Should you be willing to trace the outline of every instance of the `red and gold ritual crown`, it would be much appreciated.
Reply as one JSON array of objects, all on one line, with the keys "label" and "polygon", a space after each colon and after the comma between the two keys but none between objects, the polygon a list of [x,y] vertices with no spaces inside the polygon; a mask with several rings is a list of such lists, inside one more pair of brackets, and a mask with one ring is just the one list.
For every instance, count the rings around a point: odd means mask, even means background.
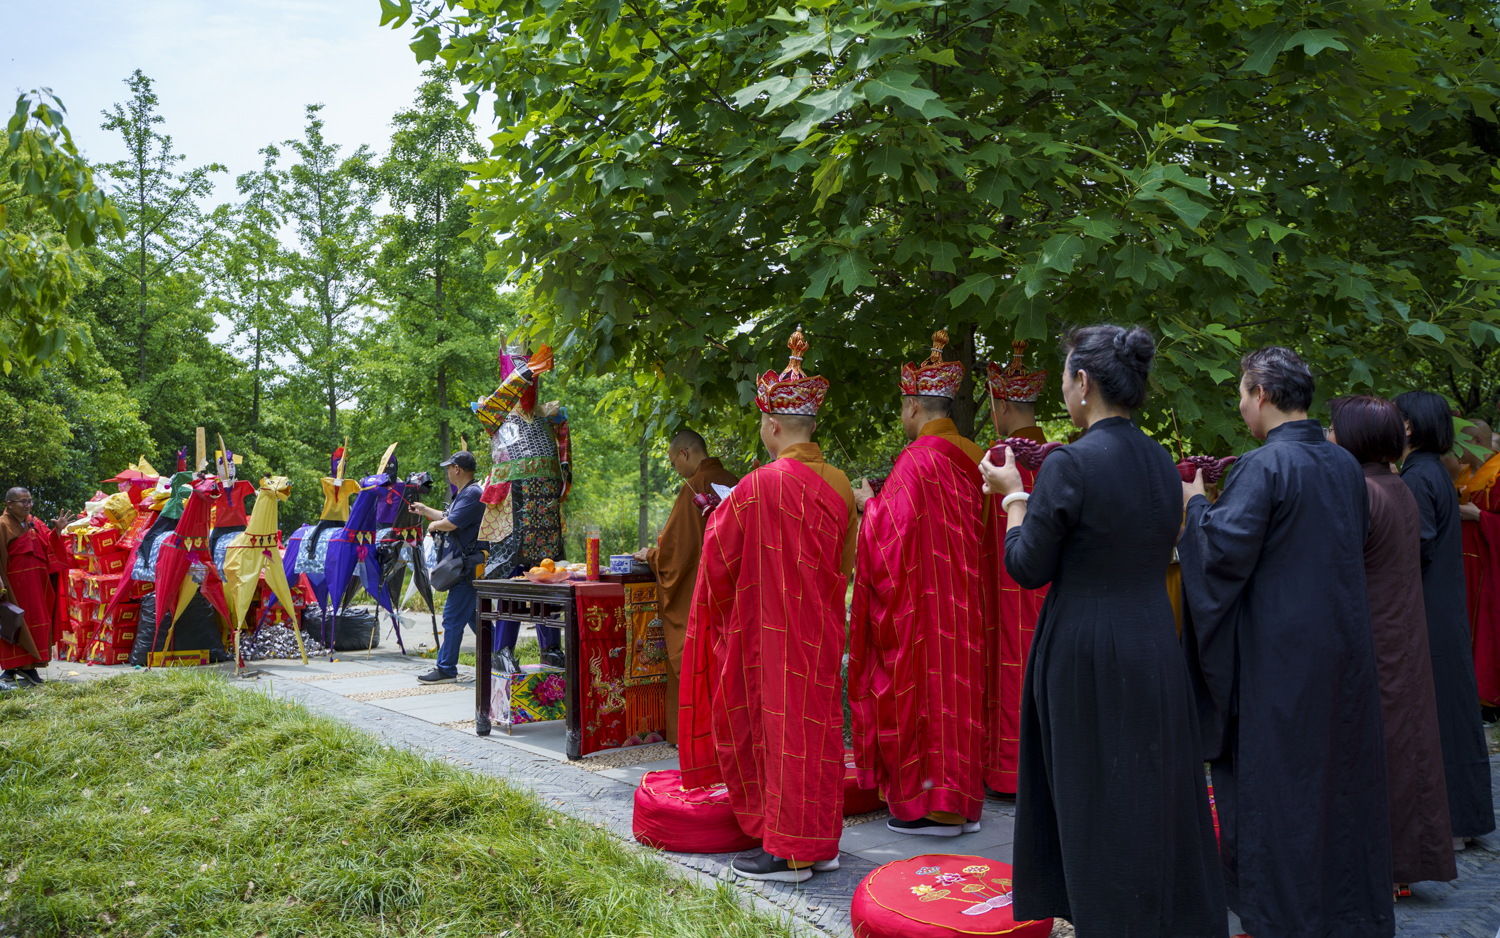
[{"label": "red and gold ritual crown", "polygon": [[1037,401],[1045,385],[1048,374],[1046,370],[1028,372],[1023,360],[1024,353],[1027,347],[1027,341],[1014,341],[1012,360],[1003,368],[995,362],[990,362],[988,367],[990,395],[994,398],[1017,402],[1032,403]]},{"label": "red and gold ritual crown", "polygon": [[757,380],[756,404],[766,414],[787,414],[815,416],[829,388],[828,380],[820,376],[809,377],[802,371],[801,362],[809,344],[799,329],[787,342],[791,353],[787,369],[779,374],[769,370]]},{"label": "red and gold ritual crown", "polygon": [[903,365],[900,380],[901,393],[905,396],[929,396],[942,397],[952,400],[957,396],[966,372],[962,362],[943,362],[942,351],[950,339],[946,330],[939,330],[932,335],[931,355],[921,366]]}]

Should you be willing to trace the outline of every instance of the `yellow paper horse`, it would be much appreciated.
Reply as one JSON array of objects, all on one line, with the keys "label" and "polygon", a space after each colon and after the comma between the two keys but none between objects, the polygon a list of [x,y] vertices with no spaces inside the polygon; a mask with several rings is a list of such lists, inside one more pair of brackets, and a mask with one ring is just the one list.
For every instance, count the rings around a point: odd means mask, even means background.
[{"label": "yellow paper horse", "polygon": [[257,593],[260,577],[263,573],[277,599],[289,616],[303,664],[307,663],[300,628],[283,566],[282,551],[277,544],[279,501],[289,498],[290,484],[285,476],[263,478],[246,529],[236,536],[227,549],[222,577],[228,610],[235,629],[235,653],[238,666],[240,633],[250,605]]}]

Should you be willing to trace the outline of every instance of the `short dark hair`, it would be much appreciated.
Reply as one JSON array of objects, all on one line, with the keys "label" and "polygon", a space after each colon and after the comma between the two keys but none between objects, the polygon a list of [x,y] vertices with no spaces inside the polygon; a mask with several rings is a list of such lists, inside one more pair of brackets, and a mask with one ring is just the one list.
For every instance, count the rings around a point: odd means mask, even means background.
[{"label": "short dark hair", "polygon": [[691,429],[682,428],[671,439],[669,445],[669,453],[681,449],[707,454],[706,442],[700,434]]},{"label": "short dark hair", "polygon": [[925,415],[935,419],[951,417],[953,410],[953,400],[944,396],[934,395],[906,395],[906,398],[915,402],[920,412]]},{"label": "short dark hair", "polygon": [[1397,396],[1394,401],[1404,418],[1411,425],[1407,440],[1413,450],[1431,452],[1443,455],[1452,450],[1455,442],[1451,406],[1442,395],[1428,391],[1409,391]]},{"label": "short dark hair", "polygon": [[1110,323],[1072,329],[1063,337],[1061,355],[1067,370],[1075,376],[1080,371],[1086,371],[1100,392],[1111,402],[1130,409],[1138,407],[1146,397],[1147,379],[1155,354],[1155,343],[1149,332],[1139,327],[1128,329]]},{"label": "short dark hair", "polygon": [[816,429],[816,419],[815,415],[795,414],[779,414],[767,414],[784,425],[791,431],[797,433],[804,433],[811,435]]},{"label": "short dark hair", "polygon": [[1347,450],[1361,463],[1387,463],[1399,460],[1404,450],[1406,440],[1402,414],[1398,407],[1389,400],[1380,397],[1366,395],[1338,398],[1330,401],[1331,425],[1339,446]]},{"label": "short dark hair", "polygon": [[1242,374],[1249,379],[1251,389],[1259,387],[1274,406],[1284,412],[1306,412],[1311,406],[1316,388],[1315,381],[1306,363],[1291,349],[1279,346],[1267,346],[1247,352],[1241,359]]}]

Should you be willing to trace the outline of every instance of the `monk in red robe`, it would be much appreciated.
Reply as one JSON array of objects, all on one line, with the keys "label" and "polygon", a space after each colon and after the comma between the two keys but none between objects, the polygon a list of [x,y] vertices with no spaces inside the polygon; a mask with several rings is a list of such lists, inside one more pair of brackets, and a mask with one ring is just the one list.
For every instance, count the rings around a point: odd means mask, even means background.
[{"label": "monk in red robe", "polygon": [[1475,670],[1481,704],[1488,708],[1500,707],[1500,484],[1500,454],[1489,455],[1492,432],[1481,420],[1462,431],[1470,447],[1458,457],[1457,468],[1468,608]]},{"label": "monk in red robe", "polygon": [[709,516],[685,645],[678,745],[685,789],[725,784],[740,827],[763,842],[764,850],[732,861],[735,874],[754,879],[801,883],[817,871],[838,869],[844,774],[840,667],[845,645],[844,595],[853,560],[857,522],[852,490],[844,472],[826,463],[811,437],[828,382],[800,369],[806,340],[797,331],[790,342],[792,360],[784,373],[768,372],[758,380],[756,402],[762,413],[760,436],[773,460],[747,475]]},{"label": "monk in red robe", "polygon": [[[980,560],[981,604],[985,625],[984,661],[986,675],[984,781],[993,791],[1015,793],[1019,743],[1020,709],[1024,671],[1047,586],[1032,590],[1021,588],[1010,576],[1004,564],[1006,514],[998,509],[998,498],[986,495],[991,504],[987,505]],[[991,361],[988,380],[992,418],[998,441],[1016,437],[1044,444],[1047,440],[1035,421],[1035,405],[1048,379],[1046,370],[1028,371],[1024,359],[1027,342],[1015,341],[1011,361],[1003,367]],[[1017,461],[1026,492],[1031,492],[1037,470]]]},{"label": "monk in red robe", "polygon": [[886,826],[901,834],[950,837],[978,828],[983,804],[984,623],[979,599],[979,556],[984,498],[978,467],[984,451],[958,433],[950,414],[966,373],[963,363],[942,361],[947,332],[934,333],[932,355],[921,367],[903,366],[901,422],[910,444],[901,452],[878,497],[866,481],[855,495],[862,512],[850,624],[849,684],[857,778],[861,787],[878,789],[893,814]]},{"label": "monk in red robe", "polygon": [[70,515],[59,517],[51,527],[38,523],[30,516],[33,500],[30,492],[22,487],[7,491],[4,514],[0,516],[0,584],[4,591],[3,599],[24,610],[25,627],[18,630],[14,643],[0,639],[0,666],[4,680],[39,685],[44,683],[37,666],[45,667],[50,661],[57,607],[57,588],[54,575],[65,574],[70,565],[60,532],[71,519]]}]

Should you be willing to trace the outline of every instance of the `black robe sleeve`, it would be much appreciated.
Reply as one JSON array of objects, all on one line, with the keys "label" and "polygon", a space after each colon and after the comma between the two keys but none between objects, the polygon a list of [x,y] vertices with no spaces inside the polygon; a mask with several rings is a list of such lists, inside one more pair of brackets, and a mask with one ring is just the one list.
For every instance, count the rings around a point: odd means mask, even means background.
[{"label": "black robe sleeve", "polygon": [[1077,525],[1083,497],[1079,468],[1073,455],[1064,449],[1053,452],[1042,465],[1027,504],[1027,511],[1023,524],[1006,532],[1004,560],[1010,576],[1024,589],[1037,589],[1052,582],[1057,572],[1064,539],[1070,529]]},{"label": "black robe sleeve", "polygon": [[1418,505],[1421,520],[1420,561],[1422,570],[1426,570],[1432,562],[1437,535],[1436,501],[1426,479],[1418,473],[1409,473],[1401,477],[1411,489]]},{"label": "black robe sleeve", "polygon": [[1232,715],[1236,669],[1237,615],[1247,582],[1257,566],[1275,501],[1271,478],[1259,459],[1245,458],[1237,465],[1230,482],[1213,505],[1199,495],[1189,501],[1179,548],[1185,604],[1183,633],[1195,685],[1212,706],[1199,708],[1206,758],[1212,759],[1222,751],[1228,719]]}]

